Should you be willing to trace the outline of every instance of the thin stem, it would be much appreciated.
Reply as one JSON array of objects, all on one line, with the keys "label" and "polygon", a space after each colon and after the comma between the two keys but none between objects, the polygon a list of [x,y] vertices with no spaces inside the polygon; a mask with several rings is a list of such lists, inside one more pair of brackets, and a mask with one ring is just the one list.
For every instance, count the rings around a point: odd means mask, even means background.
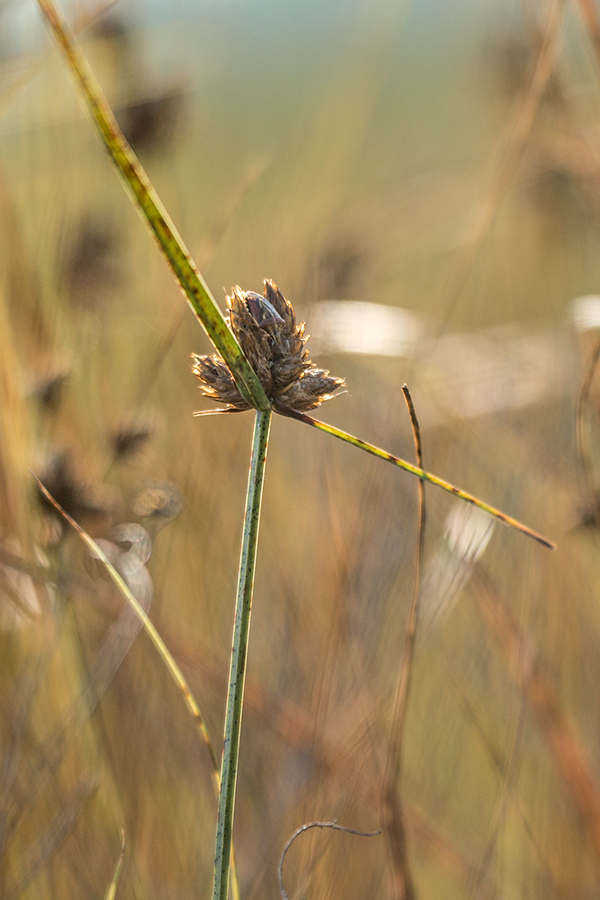
[{"label": "thin stem", "polygon": [[589,400],[590,389],[600,361],[600,342],[598,342],[587,367],[577,396],[576,411],[576,431],[577,447],[591,506],[590,512],[594,512],[597,505],[596,491],[594,485],[592,458],[589,436],[585,434],[584,421],[584,410]]},{"label": "thin stem", "polygon": [[125,851],[125,834],[123,830],[121,830],[121,846],[119,856],[111,882],[105,895],[105,900],[114,900],[121,873]]},{"label": "thin stem", "polygon": [[488,573],[477,562],[474,567],[474,576],[477,589],[474,593],[487,628],[495,637],[503,654],[507,667],[537,720],[538,725],[557,769],[570,793],[588,836],[593,853],[593,863],[597,880],[600,885],[600,787],[595,770],[587,757],[581,738],[564,712],[553,683],[538,659],[533,645],[512,616]]},{"label": "thin stem", "polygon": [[226,714],[216,839],[213,900],[226,900],[231,846],[244,690],[256,555],[265,467],[271,418],[271,410],[256,411],[256,416],[249,475],[234,624]]},{"label": "thin stem", "polygon": [[283,884],[283,867],[287,853],[296,839],[302,834],[313,828],[337,830],[349,834],[364,837],[375,837],[381,834],[380,830],[369,832],[361,831],[338,824],[335,820],[327,822],[322,822],[316,821],[304,824],[296,830],[286,843],[280,859],[278,870],[279,884],[280,893],[283,900],[289,900]]},{"label": "thin stem", "polygon": [[[382,810],[385,823],[384,829],[389,849],[393,883],[393,897],[397,900],[414,900],[416,894],[408,855],[406,819],[400,784],[402,772],[404,731],[414,660],[418,619],[418,613],[426,516],[425,503],[425,482],[420,478],[418,485],[418,516],[415,576],[412,600],[405,635],[402,660],[398,675],[392,711],[392,722],[387,767],[382,792]],[[419,422],[408,386],[404,385],[402,389],[410,416],[414,439],[416,460],[419,467],[423,466],[422,446]]]},{"label": "thin stem", "polygon": [[[508,187],[514,182],[514,176],[530,137],[543,95],[556,64],[557,51],[566,4],[564,0],[556,0],[551,7],[541,40],[536,62],[526,89],[513,117],[508,120],[494,158],[487,188],[467,227],[466,233],[447,271],[430,308],[436,311],[438,335],[444,332],[469,275],[495,219]],[[580,9],[586,0],[579,0]]]},{"label": "thin stem", "polygon": [[434,485],[475,506],[494,518],[530,537],[550,549],[556,549],[555,544],[545,537],[514,518],[494,507],[484,501],[429,472],[351,434],[345,432],[329,424],[316,419],[305,413],[298,412],[287,407],[277,400],[274,405],[275,411],[282,415],[305,423],[397,466],[415,476]]},{"label": "thin stem", "polygon": [[[421,570],[424,551],[425,523],[426,519],[424,479],[419,480],[417,542],[413,594],[405,638],[404,652],[395,697],[392,734],[392,743],[396,742],[395,747],[397,770],[395,774],[397,778],[401,767],[402,741],[414,659],[418,619]],[[419,467],[423,467],[423,460],[420,427],[408,385],[404,385],[402,389],[408,408],[414,437],[416,461]]]}]

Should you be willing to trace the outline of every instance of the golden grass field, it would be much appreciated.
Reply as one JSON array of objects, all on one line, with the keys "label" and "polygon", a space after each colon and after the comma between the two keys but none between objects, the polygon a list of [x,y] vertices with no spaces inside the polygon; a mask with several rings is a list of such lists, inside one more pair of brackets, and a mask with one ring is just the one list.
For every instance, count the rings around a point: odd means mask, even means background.
[{"label": "golden grass field", "polygon": [[[394,735],[392,709],[416,571],[418,481],[297,422],[274,417],[259,545],[234,836],[242,900],[279,897],[277,870],[286,840],[304,823],[333,820],[363,832],[383,827],[382,786],[391,755],[401,742],[403,767],[395,790],[406,828],[411,878],[417,898],[592,899],[600,893],[600,597],[598,380],[592,367],[600,320],[573,327],[572,300],[600,291],[600,19],[588,2],[503,5],[492,13],[475,4],[424,8],[344,1],[311,22],[316,9],[224,5],[150,26],[124,3],[81,30],[81,41],[127,133],[219,303],[233,283],[257,292],[272,277],[311,329],[323,301],[360,301],[413,312],[424,331],[404,356],[332,351],[314,331],[316,360],[347,380],[348,392],[317,411],[319,417],[413,461],[413,436],[401,389],[408,382],[421,421],[425,467],[519,518],[557,543],[553,552],[498,524],[477,559],[455,500],[428,486],[420,620],[405,728]],[[49,36],[19,55],[3,41],[0,8],[0,451],[0,897],[31,900],[105,897],[125,834],[126,849],[117,898],[180,900],[210,896],[216,809],[208,755],[165,668],[99,564],[39,500],[31,469],[91,534],[125,552],[113,529],[128,522],[144,525],[153,547],[138,584],[153,620],[191,685],[219,752],[253,414],[193,418],[202,401],[189,354],[212,352],[93,134]],[[399,898],[398,863],[389,834],[368,838],[316,829],[298,838],[285,858],[284,883],[289,898]],[[464,543],[448,540],[449,516]]]}]

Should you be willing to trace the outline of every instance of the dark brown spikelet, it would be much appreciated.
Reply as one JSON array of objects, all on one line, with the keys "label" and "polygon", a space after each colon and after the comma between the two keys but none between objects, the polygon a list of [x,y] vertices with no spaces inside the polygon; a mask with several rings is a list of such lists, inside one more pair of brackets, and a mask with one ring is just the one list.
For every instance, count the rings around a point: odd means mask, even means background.
[{"label": "dark brown spikelet", "polygon": [[[341,391],[345,386],[344,380],[330,375],[327,371],[317,368],[308,357],[305,323],[297,324],[294,310],[273,281],[265,280],[264,295],[234,287],[227,299],[229,324],[249,363],[256,373],[267,395],[274,405],[280,404],[298,412],[304,412],[315,408]],[[230,410],[244,410],[250,408],[239,392],[231,373],[220,356],[194,356],[193,371],[201,382],[201,389],[207,398],[225,403]]]}]

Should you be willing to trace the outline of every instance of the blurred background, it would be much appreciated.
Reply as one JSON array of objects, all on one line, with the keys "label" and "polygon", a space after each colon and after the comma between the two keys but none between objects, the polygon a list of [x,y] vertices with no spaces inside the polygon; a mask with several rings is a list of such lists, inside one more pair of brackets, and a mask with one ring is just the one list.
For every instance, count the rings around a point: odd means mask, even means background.
[{"label": "blurred background", "polygon": [[[391,763],[403,746],[401,777],[392,785],[397,821],[404,822],[414,897],[593,898],[600,891],[600,585],[597,343],[600,339],[600,17],[594,1],[483,3],[241,0],[123,0],[64,6],[125,132],[219,302],[234,283],[257,292],[272,277],[308,324],[314,361],[347,379],[348,392],[319,411],[319,417],[413,461],[413,439],[401,387],[408,382],[421,423],[425,467],[505,510],[558,542],[555,553],[472,512],[429,486],[416,653],[406,727],[394,729],[393,702],[416,571],[418,483],[408,475],[296,422],[275,417],[271,435],[256,581],[235,832],[243,900],[278,897],[277,867],[286,841],[303,822],[334,819],[355,829],[387,833],[370,839],[316,829],[298,838],[285,859],[284,882],[289,898],[399,898],[406,865],[399,862],[382,797]],[[125,832],[126,854],[117,897],[179,899],[210,895],[216,808],[208,756],[164,667],[100,567],[36,493],[30,469],[107,551],[153,619],[191,684],[219,753],[253,414],[193,418],[204,402],[191,371],[190,353],[211,350],[97,141],[33,1],[2,0],[0,14],[0,889],[3,898],[105,897]]]}]

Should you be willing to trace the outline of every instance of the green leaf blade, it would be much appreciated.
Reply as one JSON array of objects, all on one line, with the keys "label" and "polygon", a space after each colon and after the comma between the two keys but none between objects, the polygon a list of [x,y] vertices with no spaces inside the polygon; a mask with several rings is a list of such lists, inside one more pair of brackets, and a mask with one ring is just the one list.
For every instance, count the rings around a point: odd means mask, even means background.
[{"label": "green leaf blade", "polygon": [[325,433],[337,438],[396,466],[418,478],[431,484],[480,509],[493,518],[531,538],[549,549],[556,550],[556,545],[544,536],[518,520],[470,493],[457,487],[449,482],[398,457],[381,448],[309,415],[292,410],[280,403],[276,403],[275,411],[285,416],[305,423]]},{"label": "green leaf blade", "polygon": [[196,267],[183,241],[153,188],[147,175],[121,131],[110,107],[86,59],[66,25],[53,0],[38,0],[38,4],[50,27],[78,86],[97,132],[120,176],[134,200],[140,214],[155,238],[164,257],[195,315],[199,319],[209,338],[230,369],[242,394],[249,404],[257,409],[266,410],[270,408],[270,403],[258,378],[246,359],[239,344],[227,324],[208,287]]}]

